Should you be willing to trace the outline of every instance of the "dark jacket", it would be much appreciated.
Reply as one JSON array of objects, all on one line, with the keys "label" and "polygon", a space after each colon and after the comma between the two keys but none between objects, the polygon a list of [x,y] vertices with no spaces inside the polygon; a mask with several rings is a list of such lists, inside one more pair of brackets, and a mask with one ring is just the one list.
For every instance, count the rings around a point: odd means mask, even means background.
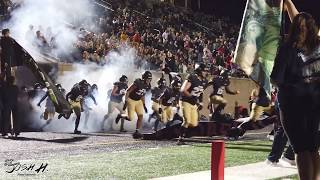
[{"label": "dark jacket", "polygon": [[303,58],[302,52],[289,46],[289,45],[284,44],[279,50],[277,57],[276,56],[274,67],[270,77],[273,82],[279,87],[278,97],[280,104],[294,105],[304,105],[305,108],[312,108],[316,109],[320,108],[320,82],[306,82],[306,78],[313,77],[319,78],[320,69],[316,65],[311,68],[313,72],[309,76],[305,76],[304,71],[309,71],[308,69],[311,63],[319,63],[320,57],[303,61],[302,56]]},{"label": "dark jacket", "polygon": [[[0,81],[0,111],[2,110],[3,110],[4,106],[3,105],[3,93],[4,95],[2,84]],[[1,116],[1,112],[0,112],[0,116]]]},{"label": "dark jacket", "polygon": [[288,95],[294,95],[292,96],[298,95],[303,92],[304,87],[303,83],[302,70],[302,66],[303,62],[299,56],[298,57],[299,50],[295,49],[290,46],[286,44],[285,44],[280,47],[280,48],[276,57],[274,66],[270,77],[273,82],[279,87],[279,91],[283,91]]},{"label": "dark jacket", "polygon": [[8,86],[4,86],[3,89],[3,103],[5,106],[12,107],[16,106],[18,103],[19,88],[15,85],[12,85]]}]

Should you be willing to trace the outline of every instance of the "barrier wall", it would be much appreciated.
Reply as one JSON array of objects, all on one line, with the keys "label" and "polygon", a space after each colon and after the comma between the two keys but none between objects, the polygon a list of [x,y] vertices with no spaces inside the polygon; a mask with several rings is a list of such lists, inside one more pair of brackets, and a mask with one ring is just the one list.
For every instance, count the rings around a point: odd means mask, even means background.
[{"label": "barrier wall", "polygon": [[[239,78],[232,78],[230,79],[231,83],[230,88],[233,90],[239,90],[241,94],[235,95],[230,95],[225,93],[224,97],[228,102],[228,104],[225,109],[225,112],[233,114],[234,112],[235,101],[238,101],[239,105],[241,105],[247,108],[249,108],[249,102],[248,104],[250,94],[252,90],[255,86],[255,83],[249,79]],[[204,107],[202,111],[200,113],[205,116],[208,117],[209,113],[208,108],[207,110],[209,95],[211,94],[212,90],[212,85],[205,90],[204,95]],[[62,75],[64,71],[72,71],[72,68],[73,69],[71,64],[59,64],[59,74]],[[158,79],[162,76],[162,72],[152,71],[153,77],[152,82],[152,86],[156,86],[156,83]],[[135,72],[137,73],[132,73],[128,75],[129,79],[129,83],[133,82],[134,78],[137,78],[134,76],[132,76],[132,74],[136,74],[140,72]],[[168,77],[166,74],[165,78],[167,79],[167,84],[169,81]],[[183,77],[186,75],[182,75]]]}]

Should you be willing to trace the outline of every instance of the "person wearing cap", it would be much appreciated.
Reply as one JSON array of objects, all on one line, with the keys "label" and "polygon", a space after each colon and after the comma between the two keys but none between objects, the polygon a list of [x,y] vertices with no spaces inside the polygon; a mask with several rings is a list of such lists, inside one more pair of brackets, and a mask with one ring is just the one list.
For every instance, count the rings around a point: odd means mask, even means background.
[{"label": "person wearing cap", "polygon": [[110,97],[110,101],[108,103],[108,113],[104,116],[104,120],[103,121],[102,126],[104,126],[105,119],[106,121],[115,109],[117,109],[119,112],[115,120],[116,124],[121,120],[120,128],[120,132],[126,132],[126,130],[124,128],[124,120],[128,120],[129,119],[127,115],[125,110],[123,110],[124,102],[123,103],[123,98],[126,93],[126,91],[128,87],[128,80],[127,76],[123,75],[119,78],[119,81],[114,83],[114,85],[111,91]]},{"label": "person wearing cap", "polygon": [[181,88],[181,98],[180,107],[182,108],[183,114],[184,119],[180,130],[180,133],[178,141],[178,145],[180,145],[184,144],[183,139],[186,133],[187,129],[193,127],[197,127],[198,125],[199,118],[198,111],[202,110],[203,104],[203,94],[204,90],[207,85],[207,80],[206,78],[208,74],[208,70],[204,64],[201,64],[196,68],[194,73],[188,75]]},{"label": "person wearing cap", "polygon": [[133,138],[136,139],[142,138],[142,134],[139,131],[142,126],[143,120],[143,114],[148,112],[145,103],[145,95],[147,91],[151,89],[151,85],[150,85],[152,78],[152,74],[150,71],[146,71],[142,74],[142,78],[139,78],[134,81],[127,90],[125,97],[125,102],[124,109],[128,107],[128,111],[129,121],[133,121],[135,117],[135,113],[138,117],[138,119],[136,125],[136,129],[134,133],[133,134]]}]

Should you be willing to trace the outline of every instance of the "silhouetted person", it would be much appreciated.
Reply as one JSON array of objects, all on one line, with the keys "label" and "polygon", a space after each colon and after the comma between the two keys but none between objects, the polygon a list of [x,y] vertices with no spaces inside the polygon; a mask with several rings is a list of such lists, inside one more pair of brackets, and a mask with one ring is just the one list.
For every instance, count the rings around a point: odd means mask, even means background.
[{"label": "silhouetted person", "polygon": [[6,135],[4,131],[4,125],[3,112],[4,108],[3,99],[3,83],[2,76],[0,76],[0,125],[2,136],[5,136]]},{"label": "silhouetted person", "polygon": [[1,54],[1,72],[6,74],[4,75],[8,76],[11,75],[11,71],[12,63],[13,60],[15,55],[14,52],[15,41],[10,37],[10,33],[9,29],[3,29],[2,32],[2,36],[0,40]]},{"label": "silhouetted person", "polygon": [[[5,135],[9,132],[11,132],[16,138],[20,133],[20,121],[19,123],[17,108],[18,102],[19,88],[15,85],[14,84],[15,79],[13,76],[9,76],[8,78],[7,76],[7,82],[4,86],[3,91],[3,102],[5,106],[4,107],[4,129],[3,134]],[[12,122],[11,123],[11,118],[12,118]],[[11,125],[13,122],[12,126]]]}]

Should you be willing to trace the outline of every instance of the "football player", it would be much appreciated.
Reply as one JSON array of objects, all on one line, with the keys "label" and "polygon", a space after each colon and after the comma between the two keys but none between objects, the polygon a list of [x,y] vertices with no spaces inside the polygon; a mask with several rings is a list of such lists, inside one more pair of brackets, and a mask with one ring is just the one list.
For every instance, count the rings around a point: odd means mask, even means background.
[{"label": "football player", "polygon": [[[152,95],[151,99],[152,101],[152,108],[153,112],[149,117],[148,123],[153,118],[157,119],[156,120],[155,124],[158,123],[161,118],[160,115],[161,112],[159,112],[160,104],[159,105],[160,98],[166,89],[167,88],[166,84],[166,80],[162,77],[157,81],[158,86],[153,88],[151,91]],[[156,132],[156,129],[155,130]]]},{"label": "football player", "polygon": [[[80,124],[81,113],[83,110],[82,106],[83,102],[83,97],[88,96],[94,101],[95,105],[97,105],[95,98],[91,95],[89,95],[89,91],[90,84],[88,84],[86,80],[82,80],[82,81],[74,85],[70,92],[66,94],[66,100],[70,102],[71,107],[76,115],[75,127],[74,132],[76,134],[81,134],[81,131],[78,130],[79,122]],[[59,118],[64,115],[61,115],[60,113]],[[68,116],[67,119],[71,116]]]},{"label": "football player", "polygon": [[[41,130],[49,124],[51,124],[50,123],[54,117],[55,113],[55,109],[54,105],[52,101],[49,97],[49,92],[46,92],[46,93],[41,99],[38,103],[37,106],[41,107],[41,103],[46,99],[46,107],[44,113],[40,116],[44,118],[44,120],[48,120],[47,121],[41,128]],[[59,92],[60,91],[65,97],[65,89],[62,88],[61,84],[57,84],[55,85]]]},{"label": "football player", "polygon": [[206,78],[208,74],[208,70],[204,64],[200,64],[195,70],[195,73],[189,74],[185,81],[184,82],[181,88],[181,103],[180,107],[182,108],[183,114],[184,119],[180,130],[180,133],[178,141],[178,145],[180,145],[184,144],[183,139],[187,130],[187,128],[192,127],[197,127],[198,125],[199,118],[198,111],[202,110],[203,104],[203,94],[204,90],[207,85],[207,81]]},{"label": "football player", "polygon": [[[246,131],[249,130],[256,129],[260,129],[273,122],[276,118],[272,118],[276,113],[274,104],[268,96],[265,90],[261,87],[260,87],[258,91],[258,95],[252,105],[252,111],[250,112],[250,116],[246,118],[241,118],[235,121],[241,122],[241,124],[237,127],[230,129],[229,133],[228,133],[230,137],[235,137],[236,139],[240,136],[243,136]],[[268,115],[264,118],[263,119],[263,114]]]},{"label": "football player", "polygon": [[128,88],[125,97],[125,102],[124,109],[128,107],[128,112],[129,120],[132,121],[134,120],[134,114],[137,114],[138,118],[136,125],[136,130],[133,134],[133,138],[136,139],[142,138],[142,134],[138,130],[142,127],[143,119],[143,114],[148,112],[145,103],[145,95],[147,91],[151,89],[151,85],[150,85],[152,78],[152,73],[149,71],[145,71],[142,75],[142,76],[141,80],[140,78],[136,79],[132,85]]},{"label": "football player", "polygon": [[154,129],[157,131],[157,128],[160,120],[161,120],[162,123],[166,124],[166,126],[169,126],[170,122],[173,121],[173,114],[172,110],[173,106],[176,106],[177,110],[178,113],[179,111],[179,103],[180,95],[181,81],[177,80],[173,80],[171,84],[171,88],[166,88],[164,92],[160,98],[160,103],[159,112],[161,116],[161,119],[158,119],[156,120]]},{"label": "football player", "polygon": [[110,100],[108,104],[108,114],[105,115],[102,125],[104,125],[105,120],[109,118],[110,114],[116,109],[120,112],[119,113],[116,118],[115,122],[117,123],[121,120],[120,128],[120,132],[126,132],[124,128],[124,121],[125,119],[128,120],[128,116],[126,114],[125,110],[123,110],[124,102],[123,103],[123,98],[126,93],[126,91],[128,87],[128,77],[124,75],[122,75],[119,79],[119,81],[114,83],[114,85],[110,95]]},{"label": "football player", "polygon": [[[213,86],[213,91],[209,99],[209,105],[208,107],[211,114],[213,120],[218,120],[221,114],[221,112],[225,107],[227,105],[227,101],[224,99],[223,94],[225,90],[228,94],[230,94],[235,95],[240,93],[240,91],[235,91],[231,90],[229,86],[230,84],[229,74],[228,70],[224,70],[224,69],[220,71],[220,75],[217,76],[213,78],[211,82],[208,84]],[[216,106],[217,105],[216,109],[212,106]]]},{"label": "football player", "polygon": [[82,105],[85,116],[84,127],[86,129],[88,129],[87,123],[89,119],[90,113],[90,111],[93,109],[89,106],[91,105],[90,100],[91,98],[92,100],[92,97],[96,98],[98,91],[98,86],[96,84],[92,84],[94,85],[87,87],[89,88],[88,91],[88,95],[84,97],[83,106]]}]

